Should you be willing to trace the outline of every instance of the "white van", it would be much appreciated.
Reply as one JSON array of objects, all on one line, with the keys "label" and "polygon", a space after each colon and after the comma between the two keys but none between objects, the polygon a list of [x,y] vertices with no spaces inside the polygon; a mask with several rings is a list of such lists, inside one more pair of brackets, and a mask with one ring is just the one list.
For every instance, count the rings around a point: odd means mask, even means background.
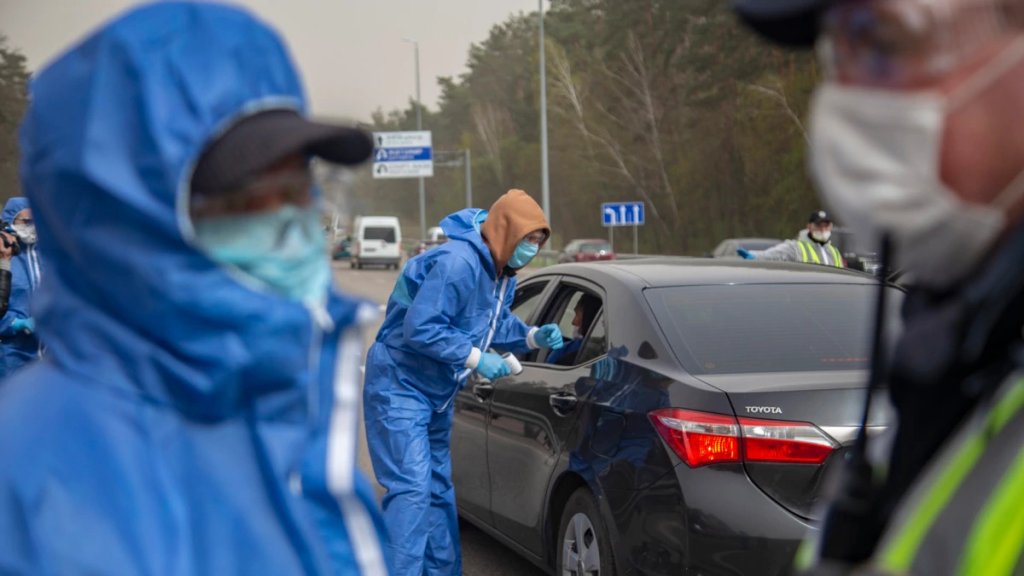
[{"label": "white van", "polygon": [[382,265],[386,268],[390,266],[397,270],[401,262],[401,230],[398,218],[391,216],[360,216],[355,219],[353,230],[353,241],[351,247],[350,267],[362,269],[366,265]]}]

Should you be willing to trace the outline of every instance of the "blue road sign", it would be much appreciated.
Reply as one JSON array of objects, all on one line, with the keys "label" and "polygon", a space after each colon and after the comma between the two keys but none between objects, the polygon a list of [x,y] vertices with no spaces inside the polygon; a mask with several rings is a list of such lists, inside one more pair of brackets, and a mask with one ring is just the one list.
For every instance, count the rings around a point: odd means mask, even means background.
[{"label": "blue road sign", "polygon": [[623,226],[635,226],[644,224],[644,202],[615,202],[602,204],[602,223],[604,227]]},{"label": "blue road sign", "polygon": [[425,177],[433,176],[432,135],[430,131],[412,131],[408,132],[374,132],[374,139],[375,147],[374,151],[373,178],[402,178]]}]

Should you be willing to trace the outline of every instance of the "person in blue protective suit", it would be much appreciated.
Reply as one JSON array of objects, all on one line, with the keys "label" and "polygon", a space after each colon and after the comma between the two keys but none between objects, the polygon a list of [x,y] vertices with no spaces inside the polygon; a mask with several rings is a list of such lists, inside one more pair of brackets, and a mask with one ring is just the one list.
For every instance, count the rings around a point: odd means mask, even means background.
[{"label": "person in blue protective suit", "polygon": [[359,327],[373,307],[338,294],[332,287],[316,191],[310,184],[309,157],[357,165],[372,154],[372,138],[360,130],[308,121],[300,79],[278,34],[245,11],[212,3],[165,2],[138,7],[102,27],[33,76],[30,105],[21,132],[23,183],[41,239],[40,256],[48,265],[32,311],[48,346],[46,356],[7,379],[0,393],[0,573],[45,575],[228,574],[386,574],[382,526],[370,484],[356,470],[361,342]]},{"label": "person in blue protective suit", "polygon": [[13,197],[6,202],[1,217],[15,235],[19,246],[18,254],[10,258],[11,276],[11,286],[7,311],[0,319],[0,351],[3,367],[0,373],[5,376],[13,373],[26,364],[40,358],[42,351],[42,346],[35,330],[34,320],[30,311],[30,300],[40,281],[40,265],[36,247],[37,235],[28,201],[23,197]]},{"label": "person in blue protective suit", "polygon": [[527,265],[550,235],[548,223],[536,202],[522,190],[511,190],[498,199],[489,210],[466,209],[449,216],[440,224],[449,240],[445,244],[408,261],[388,301],[385,321],[367,357],[364,390],[364,407],[368,447],[377,481],[384,487],[383,512],[388,532],[392,575],[461,574],[461,556],[454,491],[451,479],[450,440],[454,397],[472,372],[492,380],[510,373],[500,354],[488,350],[523,351],[539,347],[560,348],[564,340],[556,324],[530,328],[509,311],[516,285],[516,271]]}]

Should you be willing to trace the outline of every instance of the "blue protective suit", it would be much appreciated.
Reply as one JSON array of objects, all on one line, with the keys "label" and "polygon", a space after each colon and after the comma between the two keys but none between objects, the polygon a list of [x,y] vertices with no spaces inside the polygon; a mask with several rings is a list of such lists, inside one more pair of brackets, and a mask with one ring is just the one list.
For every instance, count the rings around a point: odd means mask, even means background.
[{"label": "blue protective suit", "polygon": [[187,207],[189,174],[205,142],[238,116],[268,106],[305,109],[300,80],[278,36],[243,10],[213,4],[173,2],[147,5],[115,20],[40,71],[31,85],[31,102],[22,130],[22,174],[48,268],[33,305],[37,324],[47,343],[47,356],[6,380],[0,394],[0,573],[37,575],[385,574],[382,533],[370,484],[356,470],[361,303],[332,293],[325,306],[308,309],[295,301],[251,288],[193,246]]},{"label": "blue protective suit", "polygon": [[[0,319],[0,379],[13,373],[26,364],[40,357],[42,349],[41,344],[36,332],[15,331],[11,324],[18,319],[26,319],[32,317],[30,310],[30,300],[40,281],[40,264],[35,243],[29,244],[19,241],[20,253],[11,258],[11,289],[7,313]],[[18,213],[29,208],[28,200],[23,197],[14,197],[7,201],[0,216],[4,223],[11,224]]]},{"label": "blue protective suit", "polygon": [[383,500],[383,512],[391,541],[389,558],[394,576],[445,575],[461,573],[461,555],[450,458],[450,433],[454,398],[471,371],[464,365],[474,346],[485,351],[490,345],[500,350],[525,351],[530,328],[509,311],[516,284],[514,276],[497,275],[491,253],[480,235],[479,226],[487,212],[468,208],[447,217],[441,224],[450,241],[407,262],[388,301],[385,321],[368,355],[365,374],[364,405],[368,445],[377,480],[387,491]]}]

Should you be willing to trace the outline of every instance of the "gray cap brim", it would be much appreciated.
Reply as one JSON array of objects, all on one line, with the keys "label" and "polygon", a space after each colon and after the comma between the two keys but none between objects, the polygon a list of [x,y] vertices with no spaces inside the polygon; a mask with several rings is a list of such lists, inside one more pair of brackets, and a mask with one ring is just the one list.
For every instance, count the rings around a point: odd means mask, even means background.
[{"label": "gray cap brim", "polygon": [[199,193],[225,191],[239,187],[258,174],[291,154],[300,153],[310,156],[316,156],[333,163],[352,165],[362,163],[370,157],[373,151],[373,143],[370,135],[361,129],[310,121],[294,110],[270,110],[256,113],[238,122],[212,143],[203,151],[193,173],[192,190]]}]

